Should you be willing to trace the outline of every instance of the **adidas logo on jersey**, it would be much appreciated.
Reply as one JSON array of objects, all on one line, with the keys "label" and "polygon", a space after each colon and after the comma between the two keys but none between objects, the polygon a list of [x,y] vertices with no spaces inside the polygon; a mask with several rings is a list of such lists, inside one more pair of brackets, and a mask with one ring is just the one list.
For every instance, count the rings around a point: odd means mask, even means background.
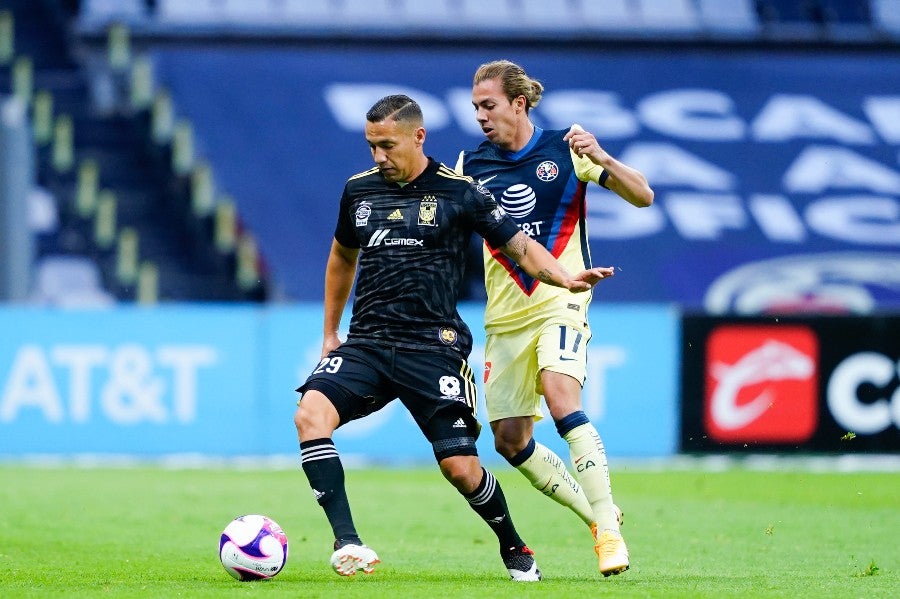
[{"label": "adidas logo on jersey", "polygon": [[397,209],[391,213],[387,218],[389,220],[403,220],[403,216],[400,210],[398,209]]},{"label": "adidas logo on jersey", "polygon": [[467,426],[465,422],[462,418],[460,418],[453,424],[453,428],[467,428]]}]

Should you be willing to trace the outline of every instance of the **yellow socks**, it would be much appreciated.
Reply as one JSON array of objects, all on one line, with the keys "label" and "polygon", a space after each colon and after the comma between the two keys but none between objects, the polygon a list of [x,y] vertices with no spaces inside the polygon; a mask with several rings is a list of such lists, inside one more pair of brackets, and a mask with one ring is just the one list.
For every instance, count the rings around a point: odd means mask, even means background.
[{"label": "yellow socks", "polygon": [[579,516],[586,524],[590,525],[595,520],[592,509],[587,497],[580,486],[568,471],[562,459],[551,450],[539,443],[534,442],[534,451],[528,458],[515,466],[531,483],[534,487],[558,503],[569,508]]},{"label": "yellow socks", "polygon": [[602,441],[594,425],[589,422],[574,427],[563,436],[569,445],[574,474],[590,504],[594,520],[600,530],[607,529],[618,531],[619,527],[614,510],[607,460]]}]

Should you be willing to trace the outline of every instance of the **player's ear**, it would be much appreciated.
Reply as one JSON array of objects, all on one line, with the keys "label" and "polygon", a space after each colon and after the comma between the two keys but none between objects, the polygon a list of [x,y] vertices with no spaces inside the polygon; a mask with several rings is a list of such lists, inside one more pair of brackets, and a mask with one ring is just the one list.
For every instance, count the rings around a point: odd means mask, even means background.
[{"label": "player's ear", "polygon": [[514,109],[517,114],[523,111],[527,106],[527,99],[524,95],[520,95],[515,98],[514,103]]},{"label": "player's ear", "polygon": [[416,143],[419,147],[423,145],[426,137],[426,131],[424,127],[418,127],[415,132]]}]

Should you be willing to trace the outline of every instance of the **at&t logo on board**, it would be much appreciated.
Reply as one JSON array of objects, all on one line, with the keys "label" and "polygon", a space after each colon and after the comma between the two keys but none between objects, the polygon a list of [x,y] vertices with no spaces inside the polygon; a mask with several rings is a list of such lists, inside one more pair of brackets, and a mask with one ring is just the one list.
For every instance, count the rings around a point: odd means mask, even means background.
[{"label": "at&t logo on board", "polygon": [[818,399],[817,376],[819,354],[817,337],[810,328],[802,326],[729,325],[716,328],[708,338],[705,371],[704,424],[711,439],[725,443],[802,443],[809,440],[816,431],[818,419]]}]

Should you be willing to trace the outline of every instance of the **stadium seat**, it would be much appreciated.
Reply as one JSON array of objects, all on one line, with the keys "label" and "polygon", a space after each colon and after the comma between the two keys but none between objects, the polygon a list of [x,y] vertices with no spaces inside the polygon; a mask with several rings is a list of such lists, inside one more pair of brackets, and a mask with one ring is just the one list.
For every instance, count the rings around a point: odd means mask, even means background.
[{"label": "stadium seat", "polygon": [[[761,18],[773,22],[790,24],[841,25],[870,25],[871,21],[869,2],[861,0],[758,0],[759,11]],[[872,0],[872,4],[877,4],[878,0]]]},{"label": "stadium seat", "polygon": [[642,27],[652,32],[691,32],[700,30],[700,23],[696,8],[692,0],[636,0],[636,17]]},{"label": "stadium seat", "polygon": [[99,269],[93,260],[86,257],[67,255],[51,255],[42,259],[36,266],[33,290],[30,299],[31,303],[43,306],[74,307],[101,307],[113,305],[116,299],[102,288]]},{"label": "stadium seat", "polygon": [[762,20],[770,23],[793,24],[801,24],[806,25],[812,23],[811,13],[814,3],[810,0],[757,0],[757,9]]},{"label": "stadium seat", "polygon": [[640,29],[640,24],[629,0],[579,0],[580,6],[576,8],[579,12],[578,19],[586,28],[608,31],[612,30],[633,31]]},{"label": "stadium seat", "polygon": [[59,205],[56,196],[49,190],[41,186],[34,186],[28,196],[28,225],[35,241],[36,255],[44,255],[56,250],[57,241],[60,225]]},{"label": "stadium seat", "polygon": [[821,8],[825,20],[831,23],[857,25],[871,25],[871,17],[869,7],[869,2],[857,0],[819,0],[819,4]]},{"label": "stadium seat", "polygon": [[59,225],[59,217],[57,201],[54,195],[48,189],[38,186],[34,186],[31,190],[28,196],[28,222],[30,230],[35,234],[40,235],[57,233]]},{"label": "stadium seat", "polygon": [[730,34],[750,36],[757,34],[760,27],[758,17],[753,0],[698,0],[698,10],[700,20],[706,30],[713,34]]},{"label": "stadium seat", "polygon": [[6,9],[0,10],[0,67],[0,71],[5,77],[7,69],[15,56],[15,19],[13,13]]},{"label": "stadium seat", "polygon": [[247,24],[274,23],[283,22],[281,18],[283,14],[278,5],[267,0],[192,0],[188,2],[183,0],[156,0],[156,15],[160,20],[168,22],[193,23],[207,25],[212,25],[228,23],[235,24]]},{"label": "stadium seat", "polygon": [[39,90],[35,92],[32,103],[32,129],[34,142],[37,147],[42,147],[47,145],[51,140],[52,136],[54,101],[53,96],[48,90]]},{"label": "stadium seat", "polygon": [[334,6],[331,0],[282,0],[279,5],[281,23],[300,25],[306,25],[310,24],[321,25],[332,21],[334,12]]},{"label": "stadium seat", "polygon": [[895,38],[900,38],[900,0],[871,0],[871,7],[873,24],[878,30],[882,31]]},{"label": "stadium seat", "polygon": [[486,12],[485,0],[453,0],[459,15],[459,23],[471,30],[483,30],[487,31],[510,30],[521,28],[523,19],[509,0],[493,0],[489,11],[490,17],[486,19]]},{"label": "stadium seat", "polygon": [[520,22],[527,27],[539,29],[571,29],[577,27],[572,3],[565,0],[548,1],[544,0],[519,0],[520,12]]},{"label": "stadium seat", "polygon": [[156,18],[165,23],[178,22],[198,22],[203,23],[213,19],[214,14],[209,0],[196,0],[193,2],[183,2],[180,0],[157,0],[156,7]]},{"label": "stadium seat", "polygon": [[396,26],[399,20],[399,16],[396,11],[396,4],[391,0],[345,0],[340,4],[340,8],[334,16],[335,24],[374,27]]},{"label": "stadium seat", "polygon": [[760,19],[765,23],[769,33],[784,39],[819,39],[823,38],[837,40],[870,40],[872,35],[872,21],[869,9],[869,3],[861,0],[758,0],[758,8]]},{"label": "stadium seat", "polygon": [[402,4],[400,12],[403,23],[418,28],[441,29],[449,26],[456,27],[460,25],[455,8],[455,2],[451,4],[451,0],[401,0]]},{"label": "stadium seat", "polygon": [[79,7],[79,21],[84,22],[90,22],[107,23],[114,19],[127,21],[144,18],[147,12],[146,2],[142,0],[82,0]]}]

